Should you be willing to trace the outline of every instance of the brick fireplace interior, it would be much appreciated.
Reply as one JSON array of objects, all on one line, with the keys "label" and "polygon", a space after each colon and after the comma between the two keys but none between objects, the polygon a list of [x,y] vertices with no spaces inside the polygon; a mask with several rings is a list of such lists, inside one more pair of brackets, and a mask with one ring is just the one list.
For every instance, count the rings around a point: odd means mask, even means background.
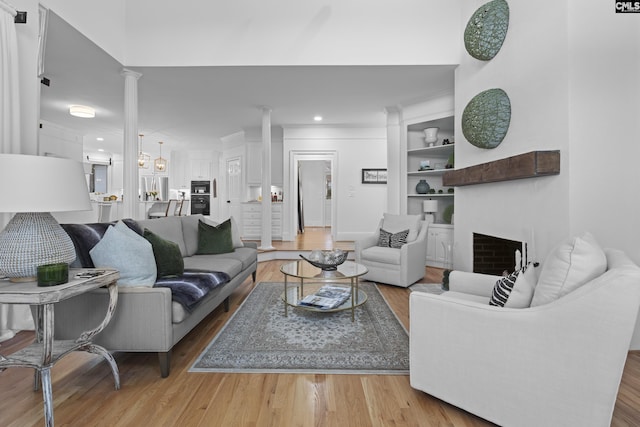
[{"label": "brick fireplace interior", "polygon": [[526,243],[477,233],[473,233],[473,271],[477,273],[501,275],[506,271],[510,273],[513,272],[516,264],[516,249],[523,253]]}]

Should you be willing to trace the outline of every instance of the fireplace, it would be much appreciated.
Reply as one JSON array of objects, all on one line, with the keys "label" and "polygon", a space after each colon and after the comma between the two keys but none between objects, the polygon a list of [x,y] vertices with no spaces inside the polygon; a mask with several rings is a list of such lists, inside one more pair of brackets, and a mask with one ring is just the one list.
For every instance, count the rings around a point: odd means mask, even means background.
[{"label": "fireplace", "polygon": [[473,233],[473,271],[477,273],[501,275],[506,271],[513,272],[517,263],[524,263],[524,259],[516,260],[516,251],[520,251],[521,257],[526,253],[526,243],[477,233]]}]

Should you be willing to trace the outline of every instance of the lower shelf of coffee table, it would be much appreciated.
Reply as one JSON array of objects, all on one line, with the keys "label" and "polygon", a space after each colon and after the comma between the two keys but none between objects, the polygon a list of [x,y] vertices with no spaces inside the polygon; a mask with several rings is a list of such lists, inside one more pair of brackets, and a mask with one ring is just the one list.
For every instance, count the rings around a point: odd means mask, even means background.
[{"label": "lower shelf of coffee table", "polygon": [[[344,303],[337,307],[330,309],[323,309],[310,306],[300,305],[299,302],[306,296],[314,293],[327,283],[309,283],[305,282],[303,289],[304,289],[304,295],[299,295],[300,284],[291,284],[287,286],[287,294],[285,299],[284,291],[281,297],[283,301],[287,303],[290,306],[310,311],[323,312],[333,312],[352,309],[352,299],[348,298]],[[357,307],[363,304],[367,301],[367,294],[362,289],[354,290],[357,294],[353,307]],[[351,285],[335,284],[330,285],[339,285],[347,289]]]}]

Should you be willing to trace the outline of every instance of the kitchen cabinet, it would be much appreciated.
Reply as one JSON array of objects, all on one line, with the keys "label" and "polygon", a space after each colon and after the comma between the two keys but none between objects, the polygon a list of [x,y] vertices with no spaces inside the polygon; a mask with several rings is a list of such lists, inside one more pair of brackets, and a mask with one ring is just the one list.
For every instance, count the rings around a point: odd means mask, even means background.
[{"label": "kitchen cabinet", "polygon": [[189,162],[189,168],[190,180],[211,180],[211,159],[201,158],[199,159],[191,159]]},{"label": "kitchen cabinet", "polygon": [[[260,240],[262,235],[262,204],[253,202],[251,203],[242,203],[242,238],[249,240]],[[282,239],[282,203],[273,203],[271,207],[272,233],[272,238],[277,239]]]},{"label": "kitchen cabinet", "polygon": [[179,189],[190,189],[190,177],[187,152],[179,151],[173,151],[171,154],[171,158],[169,168],[170,188]]},{"label": "kitchen cabinet", "polygon": [[171,160],[169,166],[170,188],[179,189],[190,189],[191,185],[191,181],[209,181],[213,178],[212,169],[215,159],[213,152],[205,151],[173,151],[171,154]]},{"label": "kitchen cabinet", "polygon": [[448,269],[452,268],[453,242],[453,225],[447,224],[439,224],[433,223],[428,225],[427,238],[427,246],[426,265],[434,267],[444,268]]}]

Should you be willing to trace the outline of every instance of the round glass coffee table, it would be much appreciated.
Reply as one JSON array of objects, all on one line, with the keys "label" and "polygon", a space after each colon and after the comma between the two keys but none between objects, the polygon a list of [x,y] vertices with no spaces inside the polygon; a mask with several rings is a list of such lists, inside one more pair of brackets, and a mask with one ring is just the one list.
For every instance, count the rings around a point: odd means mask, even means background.
[{"label": "round glass coffee table", "polygon": [[[351,261],[346,261],[334,271],[326,271],[316,267],[304,260],[299,260],[283,264],[280,269],[284,276],[284,292],[282,296],[285,309],[285,316],[288,316],[288,306],[319,312],[332,312],[351,309],[351,316],[353,322],[355,308],[365,303],[367,299],[366,293],[359,289],[359,277],[367,273],[368,269],[364,266]],[[338,306],[333,308],[321,308],[309,305],[302,305],[301,302],[305,297],[314,293],[324,284],[334,285],[349,290],[351,296]],[[297,278],[300,282],[295,284],[289,283],[289,278]]]}]

